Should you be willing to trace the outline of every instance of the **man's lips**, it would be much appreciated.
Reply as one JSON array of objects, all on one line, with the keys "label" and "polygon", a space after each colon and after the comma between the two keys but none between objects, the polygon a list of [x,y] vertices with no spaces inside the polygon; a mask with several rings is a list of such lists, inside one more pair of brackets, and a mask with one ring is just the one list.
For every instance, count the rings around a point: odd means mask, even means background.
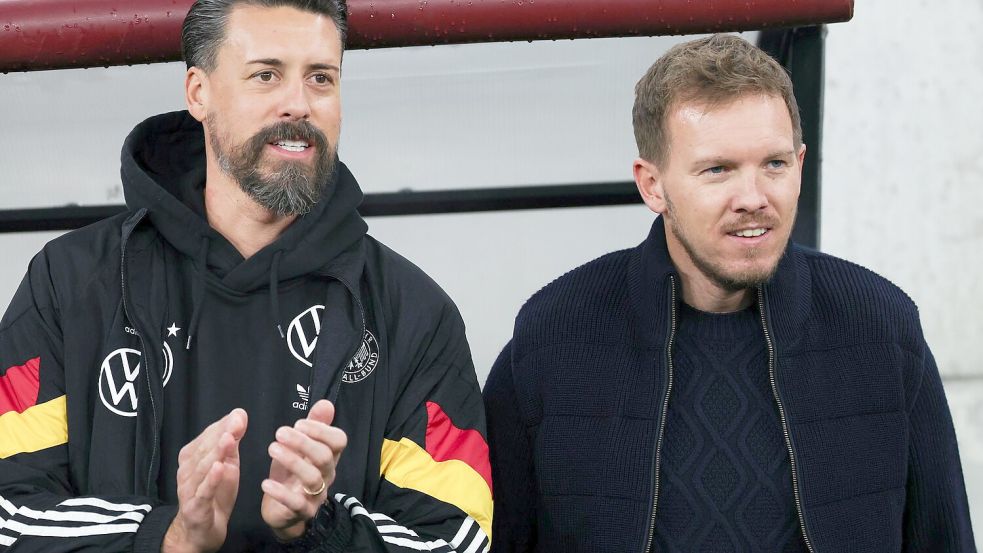
[{"label": "man's lips", "polygon": [[306,141],[302,140],[281,140],[267,144],[274,150],[281,155],[293,158],[301,158],[306,157],[314,150],[313,145]]},{"label": "man's lips", "polygon": [[737,237],[749,238],[753,238],[761,236],[771,231],[770,227],[750,227],[729,232],[727,234]]},{"label": "man's lips", "polygon": [[737,241],[743,245],[755,245],[769,239],[773,231],[773,227],[766,225],[750,225],[731,229],[726,232],[728,237]]}]

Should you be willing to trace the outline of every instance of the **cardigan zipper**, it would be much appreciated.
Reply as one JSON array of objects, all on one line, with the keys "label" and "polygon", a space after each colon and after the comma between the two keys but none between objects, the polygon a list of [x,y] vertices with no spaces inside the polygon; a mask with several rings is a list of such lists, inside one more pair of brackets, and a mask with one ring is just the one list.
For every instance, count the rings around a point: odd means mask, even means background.
[{"label": "cardigan zipper", "polygon": [[776,353],[773,341],[767,321],[766,312],[766,301],[763,286],[758,285],[759,312],[768,350],[769,379],[772,390],[779,412],[784,438],[789,456],[792,479],[794,499],[800,525],[807,550],[811,553],[815,553],[806,528],[804,513],[802,508],[797,471],[797,467],[785,410],[778,389],[776,375]]},{"label": "cardigan zipper", "polygon": [[651,553],[654,546],[654,537],[660,482],[661,452],[666,424],[667,411],[673,384],[673,371],[671,350],[675,337],[677,321],[677,309],[675,279],[670,275],[670,330],[667,338],[665,350],[665,360],[668,371],[666,392],[662,403],[660,423],[653,464],[653,489],[652,506],[648,536],[644,552]]}]

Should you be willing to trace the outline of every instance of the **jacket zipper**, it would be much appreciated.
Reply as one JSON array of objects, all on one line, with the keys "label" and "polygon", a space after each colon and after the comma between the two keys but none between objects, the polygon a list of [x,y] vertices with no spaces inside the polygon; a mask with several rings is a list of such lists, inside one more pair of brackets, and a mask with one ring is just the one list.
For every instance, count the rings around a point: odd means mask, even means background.
[{"label": "jacket zipper", "polygon": [[772,390],[779,412],[784,438],[789,455],[792,479],[794,499],[800,525],[807,550],[811,553],[815,553],[807,532],[798,483],[797,466],[793,449],[785,411],[778,391],[775,368],[776,364],[776,355],[774,345],[766,318],[766,303],[763,286],[758,286],[759,312],[768,350],[769,366],[769,377]]},{"label": "jacket zipper", "polygon": [[660,482],[661,452],[666,424],[667,411],[673,384],[673,371],[671,351],[675,336],[677,320],[676,290],[674,277],[670,276],[670,329],[667,340],[665,357],[668,370],[667,387],[661,410],[661,417],[653,464],[653,492],[651,516],[648,537],[644,552],[650,553],[654,545],[654,537]]},{"label": "jacket zipper", "polygon": [[[144,356],[145,369],[143,373],[148,387],[148,395],[151,405],[151,411],[153,418],[153,447],[149,466],[147,470],[147,480],[145,488],[146,495],[150,496],[150,490],[153,479],[152,474],[154,462],[158,454],[158,416],[152,393],[149,367],[151,354],[147,352],[146,342],[142,333],[138,328],[137,335],[141,345],[141,350]],[[126,233],[121,244],[121,292],[123,311],[128,321],[136,326],[134,320],[130,315],[127,302],[126,271],[126,248],[130,233]],[[141,214],[133,226],[135,227],[143,217]]]},{"label": "jacket zipper", "polygon": [[[343,359],[352,359],[364,340],[367,327],[364,308],[362,303],[354,292],[353,287],[344,279],[334,274],[326,273],[326,276],[333,278],[342,284],[347,290],[352,297],[358,307],[362,322],[361,331],[352,350]],[[329,382],[327,392],[326,390],[327,398],[336,404],[337,397],[331,398],[334,382]],[[311,366],[309,381],[309,386],[313,386],[315,366]],[[340,370],[344,373],[344,365]],[[339,394],[340,392],[340,383],[339,385]]]}]

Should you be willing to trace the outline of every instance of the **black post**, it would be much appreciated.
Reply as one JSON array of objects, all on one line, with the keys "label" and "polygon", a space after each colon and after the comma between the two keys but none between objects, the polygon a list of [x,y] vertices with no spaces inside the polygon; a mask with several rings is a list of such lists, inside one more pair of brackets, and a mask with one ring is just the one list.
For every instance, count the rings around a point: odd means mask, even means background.
[{"label": "black post", "polygon": [[825,25],[790,29],[762,31],[759,36],[758,45],[778,60],[790,73],[796,98],[799,106],[803,131],[803,141],[807,146],[806,159],[803,170],[802,187],[799,201],[797,221],[791,239],[804,245],[816,248],[820,247],[821,204],[822,126],[824,83],[824,45],[826,33]]}]

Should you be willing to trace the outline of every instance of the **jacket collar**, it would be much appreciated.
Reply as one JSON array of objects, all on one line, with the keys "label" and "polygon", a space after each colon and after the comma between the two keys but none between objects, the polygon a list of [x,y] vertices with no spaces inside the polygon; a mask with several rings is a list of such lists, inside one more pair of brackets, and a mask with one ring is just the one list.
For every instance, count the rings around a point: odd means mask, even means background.
[{"label": "jacket collar", "polygon": [[[664,218],[660,216],[654,222],[646,239],[634,249],[629,264],[628,284],[636,337],[643,344],[650,347],[662,347],[669,330],[671,302],[670,287],[672,276],[676,287],[676,301],[681,301],[681,281],[667,249]],[[802,334],[802,328],[810,311],[812,289],[809,268],[802,248],[791,242],[780,260],[776,274],[763,287],[766,303],[766,314],[776,341],[785,349],[796,346]]]}]

